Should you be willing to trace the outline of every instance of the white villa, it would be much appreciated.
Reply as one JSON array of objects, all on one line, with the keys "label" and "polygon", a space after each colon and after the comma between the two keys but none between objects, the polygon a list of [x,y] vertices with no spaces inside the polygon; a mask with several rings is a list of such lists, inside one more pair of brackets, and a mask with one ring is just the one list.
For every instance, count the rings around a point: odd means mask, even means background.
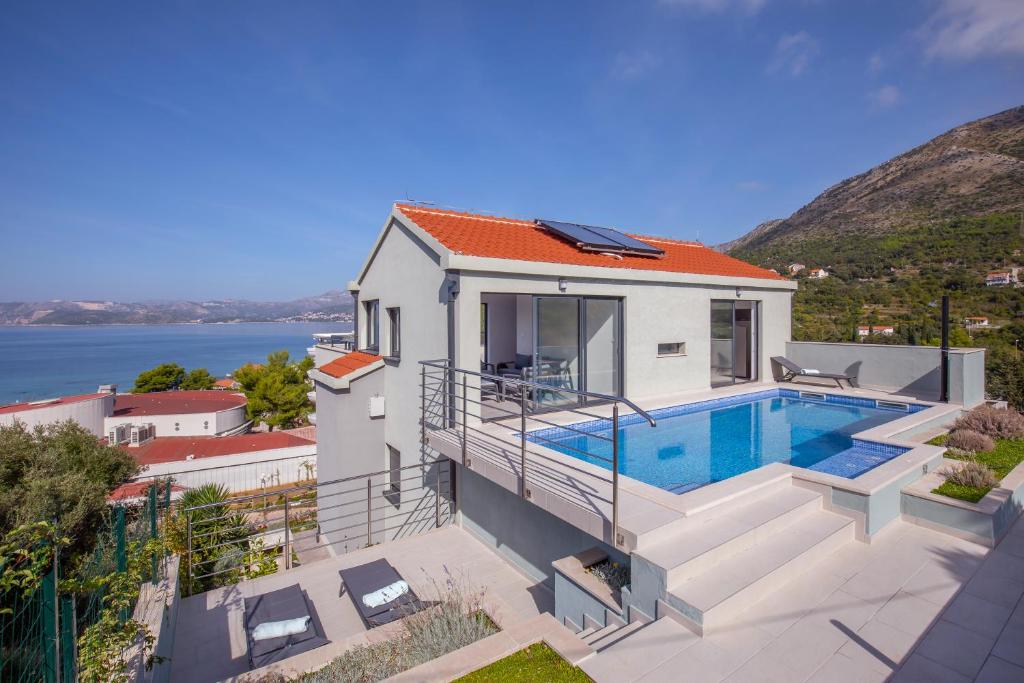
[{"label": "white villa", "polygon": [[[317,339],[318,365],[311,372],[317,403],[317,482],[282,494],[285,521],[297,505],[315,506],[315,529],[304,516],[300,533],[277,533],[284,571],[185,598],[180,608],[171,671],[182,680],[234,680],[246,673],[314,671],[342,651],[395,634],[365,616],[371,593],[354,590],[344,575],[388,565],[386,588],[397,575],[433,595],[430,585],[460,575],[489,591],[486,611],[503,632],[407,671],[395,680],[451,680],[542,639],[597,681],[672,680],[882,680],[905,665],[909,681],[967,668],[947,647],[949,632],[925,636],[931,624],[1015,522],[1024,475],[1011,474],[977,506],[937,495],[944,448],[925,443],[968,409],[984,402],[984,350],[866,344],[793,342],[790,304],[797,282],[693,243],[562,221],[512,219],[404,203],[393,206],[364,264],[348,288],[356,299],[355,338],[340,345]],[[324,644],[262,667],[246,662],[241,602],[297,583],[321,618]],[[612,561],[629,574],[622,587],[603,582],[588,569]],[[186,654],[202,646],[212,659],[194,664]],[[911,654],[919,638],[927,656]]]}]

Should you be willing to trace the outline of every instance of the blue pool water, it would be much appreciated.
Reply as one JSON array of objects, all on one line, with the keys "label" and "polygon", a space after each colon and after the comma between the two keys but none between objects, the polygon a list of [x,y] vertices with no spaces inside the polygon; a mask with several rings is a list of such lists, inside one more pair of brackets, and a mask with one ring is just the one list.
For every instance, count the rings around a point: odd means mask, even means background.
[{"label": "blue pool water", "polygon": [[[907,409],[878,408],[873,400],[832,396],[822,399],[803,399],[795,390],[775,389],[755,394],[662,409],[651,412],[657,421],[655,429],[636,415],[627,416],[619,423],[619,473],[671,491],[681,493],[776,462],[853,478],[908,450],[900,447],[852,439],[853,435],[927,407],[916,404]],[[611,449],[611,420],[599,420],[572,426],[586,435],[559,427],[529,432],[528,440],[610,469]]]}]

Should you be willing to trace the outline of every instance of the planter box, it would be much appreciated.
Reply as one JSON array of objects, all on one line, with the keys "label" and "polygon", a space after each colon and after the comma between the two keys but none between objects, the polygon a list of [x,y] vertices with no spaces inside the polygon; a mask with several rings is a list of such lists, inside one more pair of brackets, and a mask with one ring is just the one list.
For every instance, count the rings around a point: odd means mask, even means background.
[{"label": "planter box", "polygon": [[907,521],[948,533],[993,548],[1005,534],[1024,508],[1024,462],[1017,466],[994,488],[979,501],[974,503],[932,493],[933,489],[943,482],[943,478],[936,473],[929,474],[913,484],[903,489],[901,499],[901,513]]},{"label": "planter box", "polygon": [[628,605],[628,589],[615,590],[586,570],[590,566],[597,564],[608,559],[608,554],[599,548],[592,548],[551,562],[555,572],[555,615],[559,623],[566,624],[568,620],[580,628],[586,628],[585,621],[594,621],[603,626],[607,626],[609,613],[623,621]]}]

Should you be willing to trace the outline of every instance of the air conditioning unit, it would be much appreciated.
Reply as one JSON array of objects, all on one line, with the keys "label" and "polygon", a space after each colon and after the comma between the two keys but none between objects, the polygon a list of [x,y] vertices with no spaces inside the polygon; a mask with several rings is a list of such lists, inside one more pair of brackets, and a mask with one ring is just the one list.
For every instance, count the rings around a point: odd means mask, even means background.
[{"label": "air conditioning unit", "polygon": [[155,438],[155,425],[151,423],[147,423],[142,425],[131,425],[130,444],[131,447],[137,447],[142,445]]},{"label": "air conditioning unit", "polygon": [[119,445],[129,441],[131,437],[131,424],[122,424],[112,427],[108,432],[108,445]]}]

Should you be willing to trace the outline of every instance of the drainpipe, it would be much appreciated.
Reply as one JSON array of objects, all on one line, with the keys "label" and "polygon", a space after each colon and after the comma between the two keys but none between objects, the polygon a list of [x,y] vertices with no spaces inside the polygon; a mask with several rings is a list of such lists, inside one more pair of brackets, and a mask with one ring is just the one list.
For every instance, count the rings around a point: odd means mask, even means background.
[{"label": "drainpipe", "polygon": [[447,357],[450,370],[446,375],[446,387],[448,396],[447,405],[450,426],[454,426],[456,413],[455,378],[454,374],[456,349],[455,310],[456,302],[460,287],[460,274],[458,270],[447,271],[445,280],[446,294],[447,330]]},{"label": "drainpipe", "polygon": [[948,375],[949,367],[949,295],[943,295],[941,309],[941,353],[940,376],[940,402],[949,403],[949,379]]}]

